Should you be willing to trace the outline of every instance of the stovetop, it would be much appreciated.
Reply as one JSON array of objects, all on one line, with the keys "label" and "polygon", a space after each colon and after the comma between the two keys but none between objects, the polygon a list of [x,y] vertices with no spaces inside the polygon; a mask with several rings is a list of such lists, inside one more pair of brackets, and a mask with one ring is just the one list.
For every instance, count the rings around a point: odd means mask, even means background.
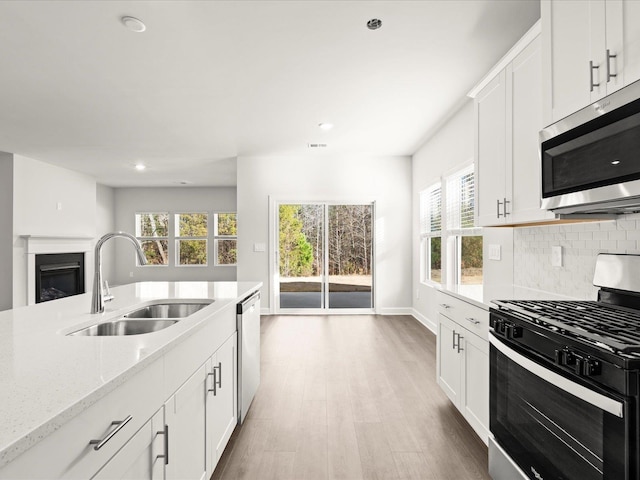
[{"label": "stovetop", "polygon": [[613,353],[628,354],[633,357],[640,355],[640,310],[593,301],[560,301],[496,300],[492,302],[497,305],[501,311],[506,312],[531,322],[541,327],[568,337],[576,338],[593,346]]}]

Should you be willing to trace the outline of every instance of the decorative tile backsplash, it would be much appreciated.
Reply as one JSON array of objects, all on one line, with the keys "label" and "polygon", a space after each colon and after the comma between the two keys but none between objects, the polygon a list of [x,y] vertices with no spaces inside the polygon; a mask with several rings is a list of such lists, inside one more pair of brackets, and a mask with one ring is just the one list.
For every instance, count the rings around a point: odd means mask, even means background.
[{"label": "decorative tile backsplash", "polygon": [[[592,285],[596,257],[598,253],[627,253],[640,254],[640,216],[634,215],[610,221],[518,228],[514,228],[514,284],[582,299],[596,300],[597,288]],[[562,267],[551,266],[552,246],[562,246]]]}]

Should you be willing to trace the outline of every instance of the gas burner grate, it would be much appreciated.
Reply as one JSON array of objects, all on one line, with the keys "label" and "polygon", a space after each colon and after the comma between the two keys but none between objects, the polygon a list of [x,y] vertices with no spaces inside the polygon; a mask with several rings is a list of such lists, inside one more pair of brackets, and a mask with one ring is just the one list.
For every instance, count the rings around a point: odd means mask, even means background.
[{"label": "gas burner grate", "polygon": [[605,304],[593,301],[551,301],[501,300],[493,302],[502,310],[517,314],[532,322],[590,342],[598,346],[625,353],[640,353],[640,311],[624,307]]}]

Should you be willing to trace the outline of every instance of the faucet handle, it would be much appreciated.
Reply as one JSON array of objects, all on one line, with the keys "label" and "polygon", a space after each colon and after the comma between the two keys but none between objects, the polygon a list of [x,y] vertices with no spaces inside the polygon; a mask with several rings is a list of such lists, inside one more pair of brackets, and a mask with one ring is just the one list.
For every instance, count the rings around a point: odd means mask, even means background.
[{"label": "faucet handle", "polygon": [[108,281],[105,280],[103,283],[104,284],[103,293],[103,301],[105,302],[110,301],[114,299],[114,294],[113,296],[110,292]]}]

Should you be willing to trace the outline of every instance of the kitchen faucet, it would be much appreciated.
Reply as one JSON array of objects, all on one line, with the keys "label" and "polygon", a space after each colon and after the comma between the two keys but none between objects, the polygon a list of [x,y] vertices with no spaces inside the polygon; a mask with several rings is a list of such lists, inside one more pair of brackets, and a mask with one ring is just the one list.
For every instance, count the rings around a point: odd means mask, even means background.
[{"label": "kitchen faucet", "polygon": [[105,298],[104,289],[102,274],[101,249],[103,244],[108,240],[115,237],[119,237],[126,238],[134,244],[140,265],[146,265],[147,262],[145,254],[138,240],[131,234],[124,232],[115,232],[106,234],[99,239],[96,244],[94,254],[95,266],[91,312],[92,314],[104,312],[104,303],[114,298],[110,294]]}]

